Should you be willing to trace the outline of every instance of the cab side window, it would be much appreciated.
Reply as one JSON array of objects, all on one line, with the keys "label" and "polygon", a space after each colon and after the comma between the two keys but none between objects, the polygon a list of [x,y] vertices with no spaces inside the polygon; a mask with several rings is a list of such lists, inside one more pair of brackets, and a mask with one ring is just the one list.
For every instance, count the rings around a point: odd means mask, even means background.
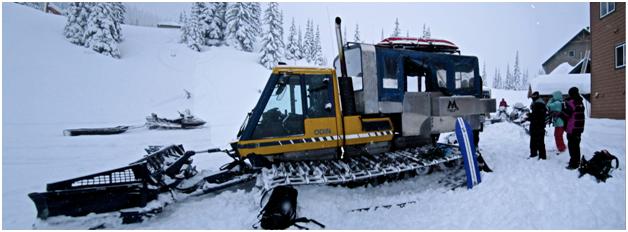
[{"label": "cab side window", "polygon": [[331,76],[327,75],[312,75],[306,76],[304,78],[307,105],[307,118],[335,117],[334,113],[332,89]]}]

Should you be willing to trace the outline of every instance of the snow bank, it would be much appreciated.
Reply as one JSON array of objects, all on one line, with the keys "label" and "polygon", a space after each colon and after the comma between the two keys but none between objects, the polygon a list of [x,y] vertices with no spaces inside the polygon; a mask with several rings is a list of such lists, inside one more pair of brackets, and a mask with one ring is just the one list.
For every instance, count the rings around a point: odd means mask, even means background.
[{"label": "snow bank", "polygon": [[560,91],[564,94],[567,94],[569,89],[576,86],[581,94],[590,94],[591,80],[591,74],[555,74],[553,73],[549,75],[539,75],[538,77],[531,80],[530,84],[532,92],[537,91],[542,95],[551,95],[555,91]]}]

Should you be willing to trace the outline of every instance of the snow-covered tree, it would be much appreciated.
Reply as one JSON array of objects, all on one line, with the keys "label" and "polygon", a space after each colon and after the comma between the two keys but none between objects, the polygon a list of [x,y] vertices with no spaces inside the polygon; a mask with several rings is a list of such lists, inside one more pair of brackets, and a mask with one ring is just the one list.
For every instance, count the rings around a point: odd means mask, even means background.
[{"label": "snow-covered tree", "polygon": [[323,66],[326,65],[326,61],[323,55],[321,42],[320,37],[320,32],[319,27],[317,24],[316,31],[314,41],[314,55],[313,53],[314,60],[313,60],[315,64],[319,66]]},{"label": "snow-covered tree", "polygon": [[227,30],[232,44],[237,48],[244,51],[251,52],[253,51],[257,36],[259,31],[259,24],[256,20],[255,12],[256,4],[241,2],[235,2],[229,5],[227,13]]},{"label": "snow-covered tree", "polygon": [[186,17],[187,18],[186,12],[184,11],[180,13],[179,16],[178,22],[182,24],[186,23],[185,22]]},{"label": "snow-covered tree", "polygon": [[190,22],[188,16],[183,12],[181,20],[181,22],[180,22],[182,25],[180,29],[181,30],[180,43],[187,43],[187,40],[189,36],[189,32]]},{"label": "snow-covered tree", "polygon": [[303,55],[307,62],[309,63],[313,61],[316,57],[315,56],[315,48],[314,39],[315,37],[313,27],[313,22],[309,19],[308,18],[306,25],[306,29],[304,37],[303,46]]},{"label": "snow-covered tree", "polygon": [[265,25],[264,30],[264,35],[262,39],[262,46],[261,51],[262,55],[259,62],[264,66],[270,69],[277,64],[280,60],[283,54],[283,49],[284,45],[283,41],[281,15],[276,2],[270,2],[268,7],[265,11],[264,18]]},{"label": "snow-covered tree", "polygon": [[206,29],[204,19],[206,11],[205,3],[200,2],[196,2],[192,4],[190,15],[187,21],[186,26],[187,33],[185,41],[188,47],[196,51],[201,51],[201,46],[205,44],[206,41],[205,36]]},{"label": "snow-covered tree", "polygon": [[384,31],[382,27],[381,31],[380,40],[384,40]]},{"label": "snow-covered tree", "polygon": [[519,65],[519,53],[517,50],[516,54],[515,61],[513,68],[513,72],[512,76],[513,80],[513,89],[516,90],[521,90],[523,85],[523,84],[521,81],[521,71]]},{"label": "snow-covered tree", "polygon": [[495,72],[493,77],[493,81],[492,84],[493,88],[498,89],[500,88],[500,84],[501,80],[499,74],[498,75],[498,70],[499,69],[495,68]]},{"label": "snow-covered tree", "polygon": [[422,36],[420,37],[428,39],[432,36],[431,35],[430,28],[424,24],[423,23],[423,27]]},{"label": "snow-covered tree", "polygon": [[522,85],[521,83],[521,90],[526,90],[528,87],[528,82],[529,78],[528,73],[529,75],[527,68],[523,73],[521,81]]},{"label": "snow-covered tree", "polygon": [[285,53],[285,58],[289,60],[298,60],[298,57],[300,57],[300,50],[298,42],[297,33],[295,22],[294,18],[292,18],[292,22],[288,33],[286,48]]},{"label": "snow-covered tree", "polygon": [[248,4],[251,10],[252,14],[253,22],[255,26],[255,29],[257,29],[256,34],[257,35],[261,34],[263,30],[262,29],[262,24],[263,24],[261,19],[262,15],[262,10],[261,3],[257,2],[251,2]]},{"label": "snow-covered tree", "polygon": [[356,23],[355,31],[354,36],[354,42],[359,43],[361,41],[360,36],[359,25]]},{"label": "snow-covered tree", "polygon": [[513,76],[510,69],[509,63],[508,62],[506,72],[506,76],[505,83],[503,87],[505,89],[514,89],[514,85],[515,87]]},{"label": "snow-covered tree", "polygon": [[204,19],[207,25],[206,36],[206,45],[221,45],[225,43],[227,24],[226,20],[227,4],[226,2],[210,2],[208,6],[207,17]]},{"label": "snow-covered tree", "polygon": [[115,21],[113,17],[113,4],[111,3],[103,2],[94,4],[91,8],[87,23],[87,27],[85,33],[85,46],[99,53],[116,58],[120,58],[120,54],[117,43],[114,37],[115,31]]},{"label": "snow-covered tree", "polygon": [[395,19],[395,20],[393,32],[392,31],[391,37],[397,37],[401,36],[401,30],[399,26],[398,18]]},{"label": "snow-covered tree", "polygon": [[113,33],[114,38],[117,42],[121,42],[122,40],[122,33],[121,24],[124,24],[126,9],[123,3],[119,2],[113,2],[115,3],[111,3],[112,7],[112,16],[115,23],[114,24],[114,35]]},{"label": "snow-covered tree", "polygon": [[85,43],[85,32],[87,25],[89,14],[90,9],[86,3],[78,2],[72,2],[66,10],[66,24],[64,30],[64,34],[66,38],[72,43],[83,46]]},{"label": "snow-covered tree", "polygon": [[298,32],[298,36],[297,41],[298,51],[295,55],[296,60],[300,60],[304,58],[305,51],[304,48],[303,38],[302,33],[301,26],[299,26]]}]

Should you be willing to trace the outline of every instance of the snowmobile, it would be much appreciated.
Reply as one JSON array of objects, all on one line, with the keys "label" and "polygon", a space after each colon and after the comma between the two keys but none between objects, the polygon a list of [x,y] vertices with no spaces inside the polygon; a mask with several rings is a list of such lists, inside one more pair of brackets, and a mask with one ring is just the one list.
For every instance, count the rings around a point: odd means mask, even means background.
[{"label": "snowmobile", "polygon": [[530,109],[521,103],[520,104],[519,102],[514,105],[509,117],[511,122],[520,126],[524,129],[527,134],[529,134],[529,131],[530,123],[527,119],[529,113],[531,112]]},{"label": "snowmobile", "polygon": [[200,119],[196,118],[191,114],[189,110],[187,110],[183,113],[179,112],[180,117],[176,119],[172,119],[160,118],[154,113],[151,114],[151,116],[146,117],[146,126],[150,129],[190,129],[199,127],[205,124],[206,122]]},{"label": "snowmobile", "polygon": [[522,104],[518,102],[513,106],[513,110],[511,112],[509,116],[511,122],[518,124],[520,124],[524,122],[530,112],[530,109]]},{"label": "snowmobile", "polygon": [[498,107],[497,111],[489,120],[491,124],[496,123],[509,121],[510,120],[510,116],[507,112],[507,107],[505,106],[502,106]]},{"label": "snowmobile", "polygon": [[[51,205],[66,204],[82,209],[81,204],[92,204],[85,200],[73,200],[71,191],[75,188],[86,197],[93,193],[101,197],[94,201],[121,195],[138,197],[134,202],[121,197],[125,204],[110,204],[104,209],[85,208],[80,214],[85,214],[91,210],[95,212],[126,212],[119,215],[132,223],[155,212],[150,201],[170,194],[195,195],[254,184],[267,192],[278,186],[321,185],[359,186],[427,174],[438,165],[461,167],[462,156],[459,146],[436,143],[440,134],[454,131],[457,118],[462,118],[470,125],[470,129],[479,134],[486,114],[495,111],[495,99],[483,97],[477,57],[461,55],[457,46],[445,40],[392,37],[377,44],[352,43],[342,44],[340,18],[336,18],[336,32],[339,54],[334,63],[334,68],[293,67],[282,65],[275,66],[255,107],[246,117],[229,149],[210,149],[202,152],[222,152],[232,158],[233,162],[225,164],[220,172],[214,173],[187,171],[191,164],[191,156],[199,152],[183,151],[182,146],[151,152],[145,161],[132,163],[140,168],[134,174],[135,189],[128,188],[108,190],[106,186],[120,183],[109,181],[121,170],[64,181],[63,188],[54,188],[55,184],[49,184],[47,192],[33,194],[32,198],[38,208],[38,217],[73,214],[60,208],[53,215]],[[72,183],[83,180],[110,180],[103,185],[89,186],[86,191]],[[174,158],[161,159],[163,155]],[[127,208],[135,209],[131,214]]]}]

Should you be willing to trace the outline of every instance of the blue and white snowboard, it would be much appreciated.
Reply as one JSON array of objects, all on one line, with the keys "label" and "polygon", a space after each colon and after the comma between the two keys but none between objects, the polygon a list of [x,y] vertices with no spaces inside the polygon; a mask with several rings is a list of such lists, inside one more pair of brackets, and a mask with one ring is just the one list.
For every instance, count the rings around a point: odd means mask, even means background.
[{"label": "blue and white snowboard", "polygon": [[480,171],[476,155],[476,150],[475,145],[473,139],[473,132],[469,124],[460,117],[458,117],[456,123],[455,127],[455,131],[461,153],[462,153],[467,180],[467,186],[469,190],[481,182]]}]

